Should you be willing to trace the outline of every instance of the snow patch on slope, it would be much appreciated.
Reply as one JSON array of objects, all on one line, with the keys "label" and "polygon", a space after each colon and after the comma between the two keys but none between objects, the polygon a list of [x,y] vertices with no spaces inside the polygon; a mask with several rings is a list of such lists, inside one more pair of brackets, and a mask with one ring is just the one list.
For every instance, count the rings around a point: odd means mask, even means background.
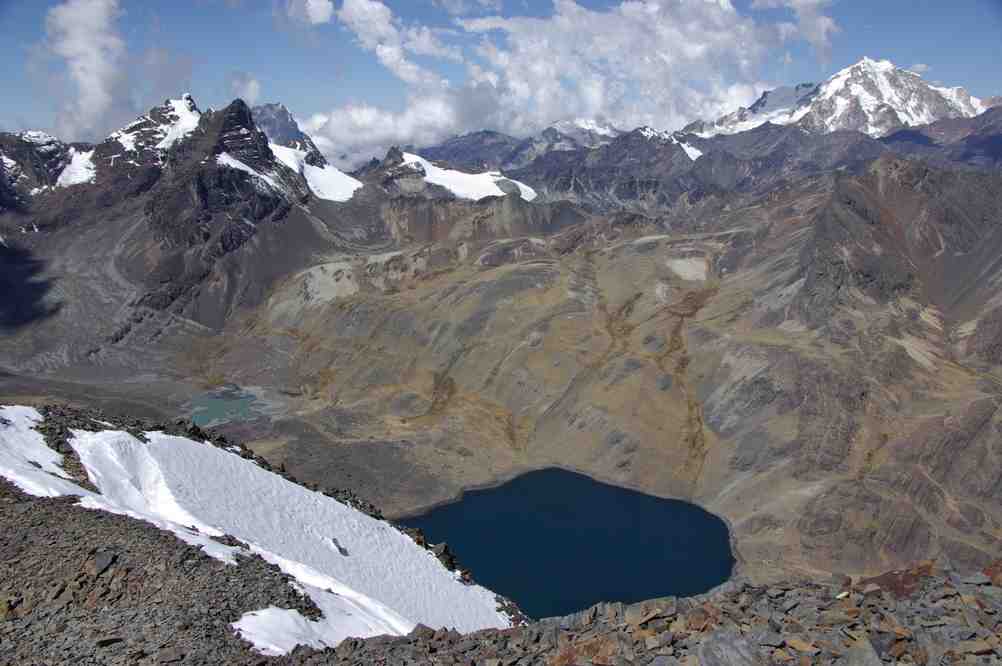
[{"label": "snow patch on slope", "polygon": [[682,142],[678,142],[680,146],[685,152],[690,159],[694,161],[700,157],[703,153],[702,151],[694,147],[687,143]]},{"label": "snow patch on slope", "polygon": [[694,161],[704,153],[701,150],[685,142],[679,140],[675,134],[667,131],[654,129],[648,126],[643,126],[637,129],[641,136],[649,140],[666,142],[675,144],[682,148],[688,157]]},{"label": "snow patch on slope", "polygon": [[148,522],[202,548],[211,556],[231,564],[243,549],[220,544],[209,537],[229,534],[248,544],[248,548],[296,579],[296,585],[322,609],[324,617],[314,622],[289,609],[268,608],[244,615],[233,627],[264,654],[284,654],[300,643],[316,647],[333,646],[345,638],[408,633],[418,622],[433,627],[454,627],[460,631],[510,626],[510,618],[498,610],[495,595],[482,587],[463,584],[456,573],[446,570],[434,556],[387,523],[372,518],[333,499],[298,486],[238,456],[208,444],[155,432],[147,433],[148,443],[122,431],[74,432],[70,443],[100,494],[81,489],[60,467],[62,456],[49,448],[34,427],[43,419],[36,409],[0,406],[0,474],[28,493],[44,496],[78,495],[83,507],[127,515]]},{"label": "snow patch on slope", "polygon": [[61,466],[63,456],[47,446],[42,435],[33,428],[42,421],[41,415],[33,408],[14,406],[0,408],[0,416],[11,422],[6,426],[0,424],[0,475],[9,480],[25,492],[36,496],[51,497],[75,493],[79,488]]},{"label": "snow patch on slope", "polygon": [[351,199],[355,191],[364,185],[360,182],[331,165],[317,167],[306,162],[307,152],[275,144],[269,144],[277,159],[293,170],[302,175],[307,182],[311,190],[318,198],[339,202],[347,201]]},{"label": "snow patch on slope", "polygon": [[272,177],[267,175],[260,173],[241,161],[237,159],[228,153],[224,152],[217,156],[217,163],[226,167],[247,173],[266,183],[276,190],[282,190]]},{"label": "snow patch on slope", "polygon": [[59,187],[66,187],[79,184],[94,182],[96,174],[96,169],[92,159],[95,150],[85,151],[79,151],[72,147],[69,149],[70,161],[60,174],[56,184]]},{"label": "snow patch on slope", "polygon": [[7,175],[8,181],[12,184],[17,182],[25,177],[23,171],[17,162],[4,154],[0,153],[0,162],[2,162]]},{"label": "snow patch on slope", "polygon": [[505,196],[505,192],[496,184],[500,181],[509,181],[518,187],[521,196],[525,201],[530,201],[536,198],[536,192],[528,186],[520,182],[506,178],[499,172],[487,172],[476,174],[465,173],[457,170],[445,169],[436,166],[427,160],[417,155],[409,153],[403,153],[404,164],[420,166],[424,170],[426,182],[439,185],[451,191],[459,198],[477,200],[489,196]]},{"label": "snow patch on slope", "polygon": [[123,148],[127,152],[135,152],[136,136],[127,132],[124,130],[120,130],[109,136],[110,139],[116,140]]},{"label": "snow patch on slope", "polygon": [[160,130],[165,132],[164,138],[157,144],[156,148],[167,149],[190,134],[198,125],[201,115],[190,95],[186,94],[180,99],[171,99],[166,102],[171,108],[172,123],[166,126],[161,126]]}]

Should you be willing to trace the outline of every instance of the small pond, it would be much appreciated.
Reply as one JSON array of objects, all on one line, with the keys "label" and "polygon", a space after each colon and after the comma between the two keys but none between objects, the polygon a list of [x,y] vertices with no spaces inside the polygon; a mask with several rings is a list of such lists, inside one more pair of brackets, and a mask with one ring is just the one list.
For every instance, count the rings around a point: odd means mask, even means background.
[{"label": "small pond", "polygon": [[447,541],[461,565],[472,570],[476,582],[515,601],[529,617],[538,618],[568,614],[602,601],[634,602],[667,595],[685,596],[704,592],[728,580],[734,565],[727,526],[720,518],[690,503],[656,497],[595,481],[586,476],[558,469],[548,469],[527,473],[495,488],[466,492],[461,500],[432,509],[428,513],[398,521],[406,526],[421,528],[431,543]]},{"label": "small pond", "polygon": [[249,388],[244,388],[234,385],[225,385],[192,398],[188,406],[192,421],[201,427],[212,427],[234,422],[247,421],[268,412],[269,405],[258,393]]}]

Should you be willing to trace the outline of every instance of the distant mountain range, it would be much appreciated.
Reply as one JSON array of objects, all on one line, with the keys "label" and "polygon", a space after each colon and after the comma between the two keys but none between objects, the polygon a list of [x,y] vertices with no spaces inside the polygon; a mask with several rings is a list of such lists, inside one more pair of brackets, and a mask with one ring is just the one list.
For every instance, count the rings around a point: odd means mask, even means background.
[{"label": "distant mountain range", "polygon": [[[807,83],[765,91],[755,103],[711,121],[696,120],[675,134],[681,141],[689,133],[702,138],[748,131],[767,123],[795,126],[818,134],[851,129],[878,139],[899,129],[955,118],[971,118],[998,104],[1000,97],[981,101],[960,87],[950,88],[929,84],[918,74],[895,66],[890,61],[865,59],[838,72],[821,84]],[[526,167],[536,158],[550,152],[600,147],[627,133],[606,123],[580,119],[558,122],[534,136],[521,140],[495,132],[479,132],[457,137],[437,146],[420,149],[420,153],[429,159],[445,161],[466,168],[492,168],[515,169]]]}]

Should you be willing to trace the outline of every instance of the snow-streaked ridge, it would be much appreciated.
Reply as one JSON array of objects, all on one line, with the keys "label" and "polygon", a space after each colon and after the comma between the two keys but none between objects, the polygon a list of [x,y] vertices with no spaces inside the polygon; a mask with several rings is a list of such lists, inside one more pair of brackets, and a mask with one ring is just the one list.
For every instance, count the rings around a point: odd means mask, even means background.
[{"label": "snow-streaked ridge", "polygon": [[694,161],[700,157],[704,152],[684,141],[679,140],[677,134],[662,130],[657,130],[648,126],[641,126],[635,131],[648,140],[670,143],[678,145],[686,154],[690,159]]},{"label": "snow-streaked ridge", "polygon": [[279,191],[283,191],[276,181],[270,176],[259,172],[228,153],[224,152],[217,155],[216,160],[219,165],[244,172],[250,174],[260,181],[264,182],[272,188]]},{"label": "snow-streaked ridge", "polygon": [[317,167],[306,162],[307,152],[271,143],[270,148],[278,160],[304,177],[313,194],[319,198],[339,202],[349,201],[352,197],[355,191],[363,186],[361,182],[331,165],[326,164],[322,167]]},{"label": "snow-streaked ridge", "polygon": [[335,645],[345,638],[408,633],[418,622],[433,627],[454,627],[460,631],[510,626],[510,618],[498,609],[495,594],[479,586],[463,584],[456,573],[446,570],[434,556],[387,523],[372,518],[329,497],[305,489],[234,454],[205,443],[155,432],[147,433],[145,443],[122,431],[74,432],[70,443],[99,494],[78,486],[61,467],[62,456],[48,447],[35,428],[42,418],[35,409],[24,407],[0,407],[0,475],[30,494],[43,496],[78,495],[84,507],[132,516],[169,531],[185,541],[202,547],[207,554],[230,564],[246,549],[222,545],[209,537],[230,534],[248,545],[249,550],[282,568],[324,613],[316,622],[290,609],[267,608],[244,615],[233,627],[264,654],[284,654],[300,643],[318,647]]},{"label": "snow-streaked ridge", "polygon": [[513,183],[518,188],[521,198],[530,201],[536,198],[536,192],[530,187],[521,182],[506,178],[501,173],[496,171],[472,174],[456,170],[442,168],[419,156],[411,153],[403,153],[404,164],[420,166],[424,173],[426,182],[442,186],[460,198],[476,200],[489,196],[505,196],[505,192],[498,186],[498,181],[505,181]]}]

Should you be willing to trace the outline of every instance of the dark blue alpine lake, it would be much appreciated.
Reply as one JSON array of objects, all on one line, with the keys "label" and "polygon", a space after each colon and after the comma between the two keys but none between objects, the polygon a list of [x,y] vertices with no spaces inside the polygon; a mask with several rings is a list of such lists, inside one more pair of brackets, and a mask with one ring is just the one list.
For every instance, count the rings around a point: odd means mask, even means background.
[{"label": "dark blue alpine lake", "polygon": [[727,526],[720,518],[688,502],[663,499],[599,482],[579,474],[558,469],[546,469],[526,474],[495,488],[465,492],[461,500],[432,509],[428,513],[398,521],[404,525],[422,529],[430,542],[447,541],[461,565],[472,570],[476,582],[515,601],[531,617],[538,618],[568,614],[602,601],[632,602],[668,595],[684,596],[702,593],[728,580],[734,565]]}]

